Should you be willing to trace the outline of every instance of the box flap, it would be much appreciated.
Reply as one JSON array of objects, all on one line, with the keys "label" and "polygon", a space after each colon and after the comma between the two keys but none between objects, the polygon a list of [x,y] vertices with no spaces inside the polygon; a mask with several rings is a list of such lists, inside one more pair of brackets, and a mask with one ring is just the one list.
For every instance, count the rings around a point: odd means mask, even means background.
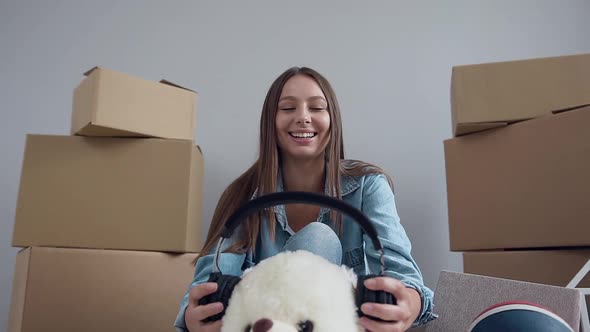
[{"label": "box flap", "polygon": [[94,67],[90,69],[83,73],[84,76],[88,76],[95,70],[99,68],[98,66],[94,66]]},{"label": "box flap", "polygon": [[170,81],[163,79],[158,82],[160,83],[168,85],[179,88],[196,93],[197,93],[196,91],[192,90],[174,83]]},{"label": "box flap", "polygon": [[[196,91],[185,87],[165,79],[162,79],[158,82],[160,83],[168,85],[182,89],[196,93],[198,93]],[[99,66],[95,66],[83,73],[84,76],[88,76],[94,71],[99,68],[101,68]]]},{"label": "box flap", "polygon": [[[196,93],[198,93],[194,90],[192,90],[183,86],[167,80],[166,79],[162,79],[158,82],[160,83],[172,86],[178,88]],[[88,76],[88,75],[92,74],[92,72],[101,67],[97,66],[95,66],[91,68],[84,72],[84,76]]]},{"label": "box flap", "polygon": [[561,113],[578,109],[585,108],[590,106],[590,104],[586,104],[582,105],[570,107],[563,109],[558,110],[554,110],[550,113],[554,114],[558,114]]},{"label": "box flap", "polygon": [[86,125],[78,130],[74,135],[78,136],[99,137],[109,137],[114,138],[119,137],[136,138],[153,137],[155,136],[146,135],[135,132],[128,130],[111,127],[104,126],[95,123],[91,121]]},{"label": "box flap", "polygon": [[509,122],[483,122],[479,123],[468,123],[458,124],[455,131],[454,136],[459,136],[471,133],[502,127],[509,125]]},{"label": "box flap", "polygon": [[30,246],[19,251],[16,258],[12,289],[9,312],[8,331],[21,331],[25,314],[25,298],[27,294],[27,288],[29,276],[29,269],[32,249]]},{"label": "box flap", "polygon": [[[513,121],[495,122],[464,123],[457,124],[456,131],[455,129],[454,136],[456,137],[468,134],[476,133],[482,131],[502,127],[521,122],[536,119],[534,118],[527,118]],[[545,116],[549,116],[575,110],[586,108],[590,108],[590,104],[584,104],[582,105],[574,106],[561,109],[557,110],[552,110],[545,114]],[[543,116],[538,116],[538,118],[545,117]]]}]

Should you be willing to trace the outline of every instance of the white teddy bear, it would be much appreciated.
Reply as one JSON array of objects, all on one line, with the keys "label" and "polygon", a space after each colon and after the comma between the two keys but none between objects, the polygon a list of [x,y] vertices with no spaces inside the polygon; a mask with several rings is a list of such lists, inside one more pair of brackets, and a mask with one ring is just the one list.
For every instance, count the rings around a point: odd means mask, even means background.
[{"label": "white teddy bear", "polygon": [[358,322],[354,293],[357,281],[357,277],[352,270],[344,266],[338,266],[317,255],[306,251],[301,250],[293,252],[283,252],[264,260],[254,267],[245,271],[241,280],[233,291],[222,324],[222,332],[358,332],[363,330]]}]

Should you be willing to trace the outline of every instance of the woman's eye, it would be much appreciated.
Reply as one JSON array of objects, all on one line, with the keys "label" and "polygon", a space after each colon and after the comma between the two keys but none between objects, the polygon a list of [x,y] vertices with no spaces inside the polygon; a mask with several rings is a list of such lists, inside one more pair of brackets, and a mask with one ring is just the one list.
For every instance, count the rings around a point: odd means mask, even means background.
[{"label": "woman's eye", "polygon": [[298,323],[298,331],[301,332],[312,332],[313,330],[313,324],[311,321],[307,320]]},{"label": "woman's eye", "polygon": [[280,110],[287,111],[292,111],[296,109],[293,107],[283,107],[281,108],[280,109]]},{"label": "woman's eye", "polygon": [[316,104],[310,104],[309,106],[310,110],[317,111],[323,111],[328,109],[327,105],[322,103],[318,103]]}]

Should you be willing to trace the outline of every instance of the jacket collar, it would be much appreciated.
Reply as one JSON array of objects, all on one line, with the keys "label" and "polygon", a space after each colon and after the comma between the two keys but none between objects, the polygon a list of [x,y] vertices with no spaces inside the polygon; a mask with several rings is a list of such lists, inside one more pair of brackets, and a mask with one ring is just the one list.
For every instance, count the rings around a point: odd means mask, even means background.
[{"label": "jacket collar", "polygon": [[[360,187],[360,185],[354,177],[346,175],[341,175],[341,187],[340,191],[341,197],[343,197]],[[290,234],[294,234],[293,230],[288,226],[287,221],[286,213],[284,205],[277,205],[272,208],[275,214],[277,223],[279,224],[282,229],[290,233]],[[284,188],[282,174],[280,168],[277,177],[277,181],[276,192],[283,192]],[[319,213],[318,220],[322,220],[327,213],[330,209],[322,206]],[[254,192],[250,199],[250,200],[255,199],[258,195],[258,187]],[[327,184],[323,187],[327,189]],[[326,196],[328,194],[326,190],[325,192]]]}]

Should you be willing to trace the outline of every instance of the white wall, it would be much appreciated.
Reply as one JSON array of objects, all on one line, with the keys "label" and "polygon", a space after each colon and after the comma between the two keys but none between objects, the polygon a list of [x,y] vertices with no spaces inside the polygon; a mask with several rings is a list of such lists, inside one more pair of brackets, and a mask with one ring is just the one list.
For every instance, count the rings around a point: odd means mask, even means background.
[{"label": "white wall", "polygon": [[183,1],[0,1],[0,330],[6,323],[16,249],[10,247],[25,137],[27,133],[67,134],[69,129],[72,89],[81,79],[81,73],[96,64],[150,79],[165,78],[198,90],[197,140],[204,152],[206,163],[204,214],[207,225],[221,190],[254,160],[257,147],[259,113],[266,90],[273,79],[290,65],[309,65],[325,74],[335,87],[342,107],[347,156],[380,164],[394,176],[399,212],[414,245],[414,255],[422,268],[428,285],[434,288],[440,269],[462,271],[460,254],[449,252],[443,151],[442,140],[451,137],[449,98],[450,69],[452,65],[590,52],[590,2],[582,0],[398,1]]}]

